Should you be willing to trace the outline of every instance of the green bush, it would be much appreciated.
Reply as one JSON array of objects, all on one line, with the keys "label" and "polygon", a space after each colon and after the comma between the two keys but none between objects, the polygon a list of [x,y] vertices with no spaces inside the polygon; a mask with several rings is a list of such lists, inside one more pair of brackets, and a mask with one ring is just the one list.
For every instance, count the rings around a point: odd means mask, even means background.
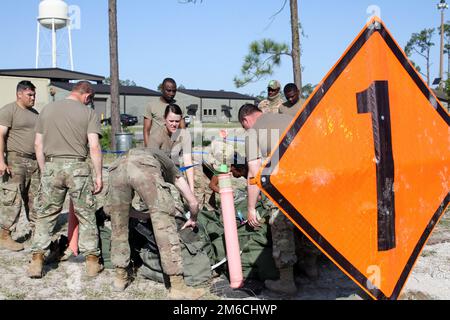
[{"label": "green bush", "polygon": [[[106,151],[107,150],[111,150],[111,137],[112,139],[111,130],[111,126],[105,126],[103,127],[102,128],[102,137],[100,141],[101,146],[102,150]],[[134,133],[127,127],[123,127],[121,132],[130,133]],[[132,144],[132,148],[136,147],[137,143],[137,141],[134,137],[134,135],[133,134]]]},{"label": "green bush", "polygon": [[207,147],[211,145],[211,141],[207,140],[203,140],[202,142],[202,146],[205,147]]},{"label": "green bush", "polygon": [[110,150],[111,148],[111,126],[104,126],[106,127],[102,127],[102,137],[100,141],[101,146],[102,150]]}]

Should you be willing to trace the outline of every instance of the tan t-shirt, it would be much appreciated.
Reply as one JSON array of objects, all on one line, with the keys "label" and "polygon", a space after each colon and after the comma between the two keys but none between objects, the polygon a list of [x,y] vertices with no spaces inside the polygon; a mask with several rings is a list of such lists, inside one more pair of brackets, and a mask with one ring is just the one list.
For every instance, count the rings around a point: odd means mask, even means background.
[{"label": "tan t-shirt", "polygon": [[260,158],[264,159],[268,157],[274,148],[277,146],[281,136],[294,118],[285,114],[277,114],[267,113],[261,115],[251,129],[247,130],[246,145],[246,156],[248,161],[252,161]]},{"label": "tan t-shirt", "polygon": [[300,99],[297,103],[293,105],[288,101],[287,101],[280,106],[279,111],[280,114],[285,114],[290,115],[293,117],[296,115],[305,101],[306,100]]},{"label": "tan t-shirt", "polygon": [[9,128],[6,141],[6,151],[9,152],[13,151],[28,154],[34,154],[35,128],[39,113],[33,108],[22,108],[15,102],[13,102],[0,109],[0,125],[4,126]]},{"label": "tan t-shirt", "polygon": [[172,136],[170,136],[165,125],[157,128],[151,136],[150,134],[150,138],[148,147],[161,150],[169,156],[178,167],[182,164],[181,158],[183,154],[191,153],[192,144],[191,143],[191,137],[188,131],[184,129],[180,129],[175,132]]},{"label": "tan t-shirt", "polygon": [[44,154],[47,156],[64,156],[87,157],[88,153],[88,141],[87,134],[96,133],[101,136],[100,124],[96,113],[90,108],[77,101],[66,99],[65,100],[54,102],[49,104],[44,107],[39,116],[36,126],[36,132],[43,135]]},{"label": "tan t-shirt", "polygon": [[[158,127],[164,126],[164,116],[165,110],[167,106],[169,103],[165,101],[161,96],[156,102],[150,102],[147,106],[145,112],[144,117],[152,120],[152,131],[154,130]],[[176,103],[175,99],[172,103]],[[156,123],[156,126],[153,125]]]}]

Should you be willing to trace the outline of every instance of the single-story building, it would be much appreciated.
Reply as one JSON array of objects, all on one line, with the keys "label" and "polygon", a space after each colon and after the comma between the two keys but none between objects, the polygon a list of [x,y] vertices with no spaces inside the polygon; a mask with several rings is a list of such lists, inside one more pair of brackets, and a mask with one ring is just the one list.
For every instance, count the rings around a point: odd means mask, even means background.
[{"label": "single-story building", "polygon": [[83,80],[87,80],[96,83],[103,83],[104,77],[86,73],[78,72],[57,68],[43,68],[41,69],[4,69],[0,70],[0,107],[16,100],[16,87],[19,82],[25,80],[31,81],[36,87],[36,99],[35,108],[39,111],[47,104],[53,100],[53,92],[51,82],[65,82]]},{"label": "single-story building", "polygon": [[[110,117],[110,85],[103,84],[105,77],[97,75],[58,68],[45,68],[41,69],[14,69],[0,70],[0,107],[15,100],[15,94],[17,83],[23,80],[29,80],[37,87],[36,102],[36,108],[39,112],[47,103],[63,99],[68,96],[75,82],[82,80],[86,80],[92,83],[93,88],[96,93],[94,100],[93,107],[101,119]],[[159,92],[136,86],[131,87],[125,86],[121,86],[119,90],[120,94],[120,113],[127,113],[138,116],[140,124],[142,122],[145,107],[151,100],[159,98],[160,94]]]},{"label": "single-story building", "polygon": [[197,121],[217,123],[226,122],[238,122],[238,112],[241,106],[247,103],[256,103],[256,98],[234,92],[220,90],[220,91],[207,90],[179,89],[176,98],[179,104],[184,106],[186,109],[186,114],[190,116]]},{"label": "single-story building", "polygon": [[36,92],[35,109],[39,111],[42,110],[43,106],[49,103],[49,98],[48,89],[50,82],[50,80],[46,78],[30,78],[11,76],[4,76],[0,75],[0,108],[12,102],[16,101],[16,88],[18,83],[24,80],[28,80],[32,82],[36,87]]},{"label": "single-story building", "polygon": [[[156,91],[137,86],[119,86],[120,100],[120,113],[125,113],[137,116],[140,124],[143,122],[143,115],[146,105],[152,100],[159,98],[160,94]],[[109,118],[111,115],[110,85],[102,84],[93,84],[92,86],[95,92],[95,95],[92,108],[93,107],[100,119]],[[72,89],[74,83],[62,82],[51,82],[50,86],[54,88],[55,94],[53,98],[56,100],[60,100],[67,96]]]},{"label": "single-story building", "polygon": [[[63,99],[70,93],[75,81],[86,80],[91,82],[96,93],[94,100],[93,107],[101,119],[110,117],[110,86],[102,83],[106,79],[102,76],[56,68],[45,68],[41,69],[14,69],[0,70],[0,107],[15,100],[15,92],[17,83],[23,80],[31,80],[37,88],[36,108],[38,112],[47,103]],[[216,123],[227,122],[238,122],[238,110],[244,103],[256,103],[255,97],[240,94],[236,92],[205,90],[179,89],[176,95],[177,104],[182,108],[184,115],[189,115],[193,120]],[[152,101],[156,101],[160,96],[160,92],[137,86],[120,86],[120,113],[127,113],[138,117],[139,124],[142,124],[146,106]]]}]

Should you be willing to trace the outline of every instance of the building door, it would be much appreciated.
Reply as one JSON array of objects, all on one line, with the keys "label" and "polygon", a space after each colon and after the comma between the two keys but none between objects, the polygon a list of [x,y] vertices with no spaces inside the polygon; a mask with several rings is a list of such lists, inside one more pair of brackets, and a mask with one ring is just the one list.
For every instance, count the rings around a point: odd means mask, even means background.
[{"label": "building door", "polygon": [[106,118],[106,111],[107,99],[105,98],[94,98],[94,102],[93,106],[96,113],[100,121],[101,120],[105,118]]}]

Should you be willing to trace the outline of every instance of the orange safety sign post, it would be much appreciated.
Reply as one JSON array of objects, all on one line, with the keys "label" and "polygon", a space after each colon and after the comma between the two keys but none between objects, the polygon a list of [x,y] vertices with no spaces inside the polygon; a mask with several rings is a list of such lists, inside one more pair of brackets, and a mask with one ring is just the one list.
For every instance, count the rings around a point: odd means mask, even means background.
[{"label": "orange safety sign post", "polygon": [[450,116],[421,78],[379,18],[374,18],[364,28],[341,58],[307,100],[256,177],[259,187],[290,219],[313,242],[345,273],[374,299],[397,299],[423,247],[448,205],[450,197]]},{"label": "orange safety sign post", "polygon": [[77,256],[78,254],[79,224],[79,222],[75,214],[75,211],[72,199],[70,199],[68,218],[68,239],[69,243],[68,247],[70,248],[74,256]]}]

